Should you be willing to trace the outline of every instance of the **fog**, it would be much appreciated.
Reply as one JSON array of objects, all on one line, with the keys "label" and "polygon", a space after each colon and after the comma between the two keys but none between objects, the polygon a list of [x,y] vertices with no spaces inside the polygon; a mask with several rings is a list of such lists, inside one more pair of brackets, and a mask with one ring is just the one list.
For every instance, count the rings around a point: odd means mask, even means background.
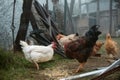
[{"label": "fog", "polygon": [[[73,28],[78,29],[74,32],[79,32],[79,33],[83,31],[85,30],[81,30],[84,28],[84,29],[88,28],[89,25],[92,25],[97,23],[97,13],[98,9],[97,4],[97,0],[81,0],[81,3],[79,3],[79,0],[75,0],[75,3],[73,7],[73,13],[71,15],[74,22],[74,26],[76,26]],[[11,26],[12,21],[13,1],[15,0],[0,0],[0,37],[1,35],[0,42],[0,46],[4,48],[10,48],[12,43],[12,39]],[[110,14],[109,12],[110,8],[110,0],[98,0],[100,1],[99,4],[99,18],[100,16],[99,24],[103,26],[101,29],[102,30],[106,30],[104,31],[102,32],[105,33],[109,31],[109,27],[110,25],[109,21],[111,20],[109,20]],[[15,15],[15,19],[14,23],[15,27],[15,34],[14,34],[16,37],[17,33],[19,26],[20,22],[20,18],[22,11],[23,0],[16,0]],[[113,28],[118,25],[117,21],[118,17],[116,8],[115,6],[116,4],[113,0],[112,4],[113,14],[114,12],[113,17],[113,25],[112,23]],[[59,0],[58,5],[57,3],[57,8],[59,8],[59,11],[60,9],[62,15],[64,16],[64,0]],[[53,11],[53,2],[52,4],[51,0],[48,0],[48,6],[50,11]],[[39,4],[45,5],[46,1],[47,0],[37,0],[41,3]],[[67,0],[69,8],[70,8],[70,4],[71,0]],[[29,25],[30,26],[28,31],[28,35],[31,30],[31,26]],[[66,21],[70,22],[69,18],[66,19],[68,20]],[[70,33],[71,33],[71,31],[67,31]],[[114,34],[114,29],[112,29],[113,31]],[[67,16],[68,17],[68,13]],[[82,29],[81,28],[82,26]]]}]

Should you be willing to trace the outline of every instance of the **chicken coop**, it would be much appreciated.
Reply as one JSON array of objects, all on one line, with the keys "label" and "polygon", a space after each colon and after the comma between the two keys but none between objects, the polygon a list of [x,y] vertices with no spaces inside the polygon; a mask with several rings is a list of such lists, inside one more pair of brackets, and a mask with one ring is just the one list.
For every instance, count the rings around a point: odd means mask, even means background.
[{"label": "chicken coop", "polygon": [[[89,29],[89,26],[96,24],[97,24],[101,25],[101,29],[103,34],[109,32],[114,36],[116,35],[116,31],[120,30],[119,29],[120,22],[119,18],[120,14],[119,7],[119,1],[115,0],[77,0],[74,1],[70,0],[45,0],[47,1],[38,0],[42,6],[46,7],[50,14],[52,19],[55,23],[60,32],[67,34],[74,33],[78,32],[81,36],[82,35],[86,32],[85,31]],[[15,5],[14,8],[13,7],[14,3],[13,1],[9,1],[1,0],[0,3],[1,4],[0,9],[1,10],[0,15],[0,34],[1,36],[0,41],[0,45],[4,48],[10,49],[12,42],[12,30],[11,30],[12,24],[13,9],[14,9],[14,29],[14,35],[14,39],[16,39],[17,33],[19,29],[19,27],[21,23],[20,19],[22,14],[22,7],[24,3],[23,0],[18,1],[18,0],[15,1]],[[32,9],[33,13],[36,14],[35,19],[36,17],[36,21],[39,26],[40,29],[45,29],[44,25],[42,23],[36,13],[33,7]],[[23,33],[25,29],[28,29],[28,31],[26,30],[25,31],[27,31],[27,35],[29,35],[29,32],[32,31],[32,27],[30,21],[28,24],[29,27],[23,29]],[[29,4],[28,6],[30,6]],[[119,35],[119,32],[118,33]]]},{"label": "chicken coop", "polygon": [[[94,44],[93,43],[92,41],[97,40],[99,35],[100,35],[100,39],[103,39],[100,41],[105,41],[100,45],[103,46],[105,42],[106,37],[105,39],[107,33],[110,33],[111,37],[111,38],[115,38],[116,42],[118,42],[119,47],[120,45],[119,41],[120,37],[120,1],[118,0],[0,0],[0,37],[1,35],[0,42],[0,50],[2,49],[6,51],[13,51],[11,52],[15,53],[18,51],[22,51],[22,49],[20,43],[21,40],[25,41],[30,45],[42,45],[46,46],[50,44],[52,43],[50,42],[56,42],[57,46],[57,47],[54,51],[61,56],[67,59],[64,48],[66,47],[66,44],[60,44],[58,39],[64,36],[68,38],[62,41],[66,41],[72,41],[76,40],[80,37],[85,38],[82,36],[88,36],[92,32],[96,33],[95,34],[96,39],[89,39],[88,42],[91,41],[90,47],[92,44],[92,49]],[[52,78],[46,79],[42,79],[45,80],[53,79],[53,74],[48,76],[52,76]],[[105,48],[103,50],[103,47],[101,52],[106,53]],[[93,27],[94,25],[96,32],[90,27]],[[72,39],[68,37],[68,35],[72,36]],[[69,75],[72,73],[68,72],[70,73],[64,73]],[[60,75],[56,75],[59,76],[63,76],[61,73]],[[99,32],[97,26],[101,32]],[[59,59],[58,55],[56,59]],[[107,65],[107,62],[103,63]],[[86,41],[87,41],[88,37],[87,40],[85,37]],[[60,35],[60,36],[57,35],[61,34]],[[93,63],[95,63],[94,60]],[[29,67],[29,66],[30,65],[26,66]],[[89,68],[88,71],[90,71]],[[105,61],[100,61],[103,62]],[[97,66],[100,67],[102,66]]]}]

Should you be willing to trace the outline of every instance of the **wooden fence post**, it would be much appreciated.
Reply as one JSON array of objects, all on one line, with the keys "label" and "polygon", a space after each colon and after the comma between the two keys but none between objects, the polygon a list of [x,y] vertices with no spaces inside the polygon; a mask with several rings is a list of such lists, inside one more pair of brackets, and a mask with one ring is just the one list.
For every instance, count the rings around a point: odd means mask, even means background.
[{"label": "wooden fence post", "polygon": [[20,40],[25,40],[26,35],[27,33],[29,22],[31,10],[32,2],[34,0],[23,0],[23,13],[21,15],[20,24],[18,32],[16,38],[14,46],[15,50],[16,51],[20,51],[21,49],[19,44]]}]

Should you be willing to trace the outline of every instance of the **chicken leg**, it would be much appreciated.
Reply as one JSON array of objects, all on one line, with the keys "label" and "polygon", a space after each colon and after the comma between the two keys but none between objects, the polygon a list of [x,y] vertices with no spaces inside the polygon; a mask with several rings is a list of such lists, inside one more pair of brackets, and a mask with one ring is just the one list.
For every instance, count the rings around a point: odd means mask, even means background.
[{"label": "chicken leg", "polygon": [[39,70],[39,66],[37,62],[33,61],[37,69],[38,70]]},{"label": "chicken leg", "polygon": [[75,72],[77,73],[78,72],[83,70],[85,63],[84,61],[84,63],[80,63],[79,67],[77,68]]}]

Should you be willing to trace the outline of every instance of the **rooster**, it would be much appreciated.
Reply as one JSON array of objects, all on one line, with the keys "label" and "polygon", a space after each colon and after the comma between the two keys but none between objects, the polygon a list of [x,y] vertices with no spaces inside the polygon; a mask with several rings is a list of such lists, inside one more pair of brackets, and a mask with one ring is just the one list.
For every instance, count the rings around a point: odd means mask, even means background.
[{"label": "rooster", "polygon": [[81,69],[82,71],[85,64],[87,61],[87,60],[91,54],[92,51],[95,44],[98,39],[98,37],[101,33],[102,32],[98,31],[99,26],[97,25],[92,26],[86,33],[85,36],[79,37],[80,38],[76,40],[66,44],[65,45],[64,49],[65,51],[66,56],[71,59],[77,59],[79,61],[80,65],[79,66],[75,71],[75,72],[79,72]]},{"label": "rooster", "polygon": [[117,44],[118,43],[113,40],[112,39],[110,34],[109,33],[106,35],[105,48],[105,49],[109,57],[109,58],[114,59],[115,57],[116,54],[117,56],[118,49]]},{"label": "rooster", "polygon": [[65,44],[75,40],[79,38],[79,37],[78,33],[74,34],[71,34],[66,36],[62,34],[58,34],[56,37],[56,38],[61,46],[64,47]]},{"label": "rooster", "polygon": [[23,52],[26,59],[27,60],[35,64],[35,65],[37,69],[38,70],[39,70],[39,66],[38,63],[43,62],[44,62],[48,61],[52,59],[54,54],[54,50],[56,47],[56,43],[54,42],[53,41],[50,45],[46,46],[33,45],[29,45],[24,41],[20,41],[20,44]]}]

